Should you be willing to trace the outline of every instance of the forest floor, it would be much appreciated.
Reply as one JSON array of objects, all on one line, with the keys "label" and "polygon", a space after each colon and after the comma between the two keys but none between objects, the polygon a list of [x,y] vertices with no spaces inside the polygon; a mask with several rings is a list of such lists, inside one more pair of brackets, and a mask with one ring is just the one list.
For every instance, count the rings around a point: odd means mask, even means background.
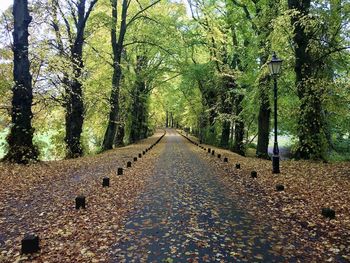
[{"label": "forest floor", "polygon": [[[161,136],[162,132],[137,144],[113,150],[97,156],[62,161],[42,163],[30,166],[19,166],[0,164],[0,262],[197,262],[350,262],[350,163],[329,164],[289,160],[281,162],[281,174],[275,175],[271,174],[271,162],[252,158],[245,158],[228,151],[215,148],[216,155],[212,155],[190,143],[170,129],[167,134],[161,142],[124,172],[123,176],[116,176],[116,169],[123,166],[151,145]],[[26,232],[35,232],[41,237],[41,252],[30,256],[20,254],[21,240]],[[74,198],[83,193],[87,198],[87,210],[75,210]],[[330,207],[336,211],[336,219],[330,220],[321,217],[322,207]],[[102,188],[101,181],[104,176],[110,176],[111,184],[110,188]],[[285,190],[281,192],[275,190],[275,184],[284,184]],[[258,176],[255,180],[249,175],[252,170],[257,171]],[[240,163],[241,169],[235,169],[235,163]],[[229,163],[222,162],[224,157],[228,157]]]}]

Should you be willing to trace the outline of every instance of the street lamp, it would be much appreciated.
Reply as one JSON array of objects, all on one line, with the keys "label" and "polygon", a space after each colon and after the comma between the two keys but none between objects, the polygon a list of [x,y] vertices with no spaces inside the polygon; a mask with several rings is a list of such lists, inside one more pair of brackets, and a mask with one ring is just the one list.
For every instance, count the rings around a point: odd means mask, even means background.
[{"label": "street lamp", "polygon": [[280,173],[279,163],[280,161],[278,144],[277,137],[277,78],[281,71],[282,63],[283,61],[278,58],[275,52],[273,52],[272,58],[270,62],[268,62],[268,65],[270,73],[274,80],[274,143],[273,154],[272,159],[273,173]]}]

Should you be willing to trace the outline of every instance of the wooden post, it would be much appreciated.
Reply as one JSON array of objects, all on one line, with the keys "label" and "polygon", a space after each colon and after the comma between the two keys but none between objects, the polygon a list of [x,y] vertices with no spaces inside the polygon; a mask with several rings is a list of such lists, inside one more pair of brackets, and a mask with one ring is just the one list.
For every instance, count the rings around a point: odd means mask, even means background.
[{"label": "wooden post", "polygon": [[252,179],[253,178],[257,178],[257,172],[256,171],[252,171],[251,174]]},{"label": "wooden post", "polygon": [[40,250],[39,243],[39,238],[37,235],[31,234],[27,234],[21,242],[21,253],[24,254],[30,254],[38,252]]},{"label": "wooden post", "polygon": [[284,189],[284,185],[279,184],[277,185],[276,186],[276,190],[280,192],[280,191],[284,191],[285,187]]},{"label": "wooden post", "polygon": [[110,185],[110,179],[108,177],[104,177],[106,178],[103,178],[102,186],[105,187],[109,187]]},{"label": "wooden post", "polygon": [[81,209],[79,208],[85,209],[86,207],[86,205],[85,196],[78,196],[78,198],[77,196],[75,200],[76,202],[76,209]]}]

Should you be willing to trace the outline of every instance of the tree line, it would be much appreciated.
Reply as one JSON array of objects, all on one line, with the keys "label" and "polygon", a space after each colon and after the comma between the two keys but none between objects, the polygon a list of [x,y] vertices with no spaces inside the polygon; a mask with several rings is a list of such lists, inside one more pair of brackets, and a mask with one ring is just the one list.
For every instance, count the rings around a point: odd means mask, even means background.
[{"label": "tree line", "polygon": [[[236,0],[210,1],[198,0],[184,1],[84,0],[37,0],[30,3],[24,0],[16,0],[11,8],[3,13],[0,20],[3,44],[0,48],[1,109],[4,113],[0,120],[7,137],[5,160],[18,163],[26,163],[37,160],[46,148],[53,155],[75,158],[91,152],[105,151],[147,137],[156,126],[189,127],[204,142],[227,148],[243,156],[253,143],[258,158],[268,158],[268,148],[271,129],[271,106],[272,96],[271,79],[267,67],[273,50],[283,59],[283,72],[279,79],[279,132],[294,138],[294,156],[303,159],[327,159],[330,153],[346,151],[349,146],[350,94],[348,80],[350,2],[338,0]],[[39,139],[39,134],[45,134],[50,140]]]}]

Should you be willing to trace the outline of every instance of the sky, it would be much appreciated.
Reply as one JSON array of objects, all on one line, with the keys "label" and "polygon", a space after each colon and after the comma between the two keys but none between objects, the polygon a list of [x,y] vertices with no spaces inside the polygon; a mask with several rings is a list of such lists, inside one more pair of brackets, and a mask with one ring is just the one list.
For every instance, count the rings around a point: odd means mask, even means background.
[{"label": "sky", "polygon": [[7,9],[13,2],[13,0],[0,0],[0,11],[3,11]]}]

